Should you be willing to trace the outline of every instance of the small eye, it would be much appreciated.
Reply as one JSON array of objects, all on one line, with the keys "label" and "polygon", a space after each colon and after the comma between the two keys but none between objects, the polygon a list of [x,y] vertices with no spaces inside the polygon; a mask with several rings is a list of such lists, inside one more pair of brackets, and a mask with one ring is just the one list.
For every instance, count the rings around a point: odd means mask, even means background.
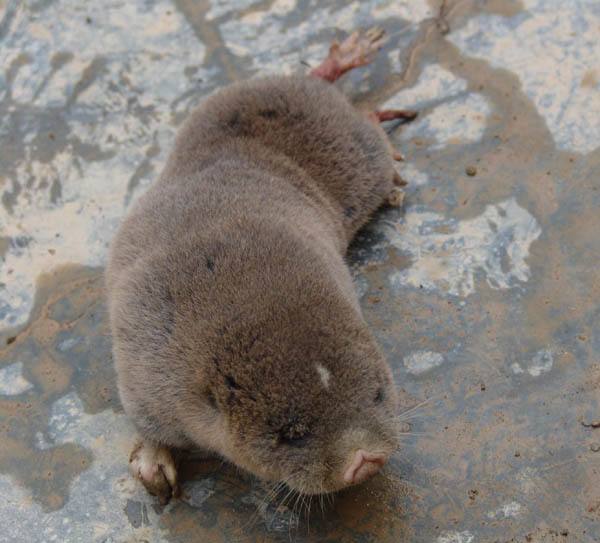
[{"label": "small eye", "polygon": [[282,444],[293,447],[297,447],[299,448],[304,446],[309,442],[310,434],[299,435],[291,436],[281,435],[280,433],[279,438],[279,443]]},{"label": "small eye", "polygon": [[281,444],[293,447],[302,447],[307,444],[311,436],[311,435],[306,424],[294,417],[291,421],[279,429],[277,433],[277,441],[281,446]]},{"label": "small eye", "polygon": [[240,387],[235,380],[231,375],[225,375],[224,377],[226,386],[231,390],[238,390],[241,388]]},{"label": "small eye", "polygon": [[377,391],[375,396],[374,399],[374,404],[378,404],[383,402],[385,398],[385,392],[384,390],[381,386]]}]

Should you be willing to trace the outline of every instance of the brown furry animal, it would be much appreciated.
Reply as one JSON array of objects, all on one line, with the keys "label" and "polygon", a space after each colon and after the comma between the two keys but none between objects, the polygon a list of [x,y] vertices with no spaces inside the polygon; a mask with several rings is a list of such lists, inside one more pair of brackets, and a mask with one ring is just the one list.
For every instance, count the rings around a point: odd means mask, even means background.
[{"label": "brown furry animal", "polygon": [[333,44],[328,58],[308,76],[272,77],[233,84],[210,97],[192,114],[177,137],[174,149],[160,178],[134,206],[113,242],[107,274],[111,328],[121,401],[142,437],[129,460],[133,474],[164,501],[177,491],[177,472],[170,449],[200,447],[216,453],[261,478],[281,482],[303,493],[329,492],[360,482],[377,471],[399,444],[394,421],[397,400],[391,372],[363,318],[344,257],[350,239],[387,198],[398,200],[393,151],[378,121],[415,116],[411,111],[360,113],[330,82],[354,66],[365,64],[381,44],[381,32],[353,33],[342,45]]}]

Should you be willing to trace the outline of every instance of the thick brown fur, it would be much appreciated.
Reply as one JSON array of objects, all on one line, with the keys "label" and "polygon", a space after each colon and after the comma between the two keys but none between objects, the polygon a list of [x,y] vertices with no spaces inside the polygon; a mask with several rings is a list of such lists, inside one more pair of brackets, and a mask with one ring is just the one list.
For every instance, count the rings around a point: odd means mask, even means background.
[{"label": "thick brown fur", "polygon": [[310,493],[335,490],[344,486],[340,475],[354,450],[361,448],[390,454],[398,444],[393,420],[397,401],[391,372],[363,318],[344,258],[348,243],[393,190],[395,173],[391,151],[383,131],[354,107],[334,86],[312,77],[294,76],[258,79],[233,85],[208,98],[185,123],[161,177],[134,206],[114,239],[107,274],[111,324],[120,395],[124,407],[144,439],[170,447],[202,447],[215,452],[265,480],[284,481],[294,489]]}]

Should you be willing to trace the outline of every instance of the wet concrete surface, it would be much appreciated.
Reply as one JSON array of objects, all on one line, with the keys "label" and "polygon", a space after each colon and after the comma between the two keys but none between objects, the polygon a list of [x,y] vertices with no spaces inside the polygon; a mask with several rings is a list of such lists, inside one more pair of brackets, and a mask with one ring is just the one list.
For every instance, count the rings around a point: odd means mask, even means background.
[{"label": "wet concrete surface", "polygon": [[[600,273],[597,260],[600,249],[600,5],[595,1],[524,0],[312,2],[301,0],[235,1],[135,0],[86,3],[73,0],[0,1],[0,188],[2,195],[0,246],[0,541],[186,542],[191,541],[505,542],[600,541]],[[262,484],[217,460],[187,459],[183,498],[162,508],[127,475],[127,458],[135,436],[117,398],[102,283],[107,244],[128,207],[148,186],[162,166],[177,127],[202,96],[229,82],[262,73],[290,72],[319,62],[332,38],[374,23],[386,28],[390,39],[373,65],[346,77],[339,86],[364,103],[420,109],[420,117],[410,125],[390,128],[394,142],[407,158],[399,169],[409,183],[404,210],[382,210],[356,240],[349,255],[363,309],[393,367],[402,402],[411,431],[385,470],[367,483],[309,509],[268,501]]]}]

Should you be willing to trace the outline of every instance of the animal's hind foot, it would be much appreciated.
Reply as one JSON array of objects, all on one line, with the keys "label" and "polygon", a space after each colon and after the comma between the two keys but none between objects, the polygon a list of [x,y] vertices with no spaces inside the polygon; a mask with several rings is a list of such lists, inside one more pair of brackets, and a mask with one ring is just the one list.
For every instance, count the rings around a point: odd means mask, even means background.
[{"label": "animal's hind foot", "polygon": [[[382,122],[398,119],[402,120],[405,122],[409,122],[417,118],[418,112],[413,110],[408,110],[392,109],[390,110],[376,110],[365,112],[367,119],[374,124],[378,125]],[[394,160],[399,161],[404,161],[403,155],[398,151],[393,148],[390,141],[391,154]]]},{"label": "animal's hind foot", "polygon": [[375,116],[379,122],[382,122],[399,119],[403,120],[407,122],[414,120],[418,116],[418,112],[413,110],[392,109],[390,110],[379,110],[374,112]]},{"label": "animal's hind foot", "polygon": [[169,502],[172,497],[178,497],[180,493],[177,477],[177,469],[173,456],[168,448],[154,444],[144,440],[140,440],[135,446],[130,456],[129,463],[129,469],[132,475],[140,481],[151,495],[157,496],[161,504],[165,504]]},{"label": "animal's hind foot", "polygon": [[311,76],[320,78],[330,82],[334,82],[351,69],[369,64],[373,59],[378,50],[385,44],[384,30],[374,27],[364,31],[355,31],[341,43],[334,41],[330,47],[329,53],[326,59],[318,66],[309,72]]}]

